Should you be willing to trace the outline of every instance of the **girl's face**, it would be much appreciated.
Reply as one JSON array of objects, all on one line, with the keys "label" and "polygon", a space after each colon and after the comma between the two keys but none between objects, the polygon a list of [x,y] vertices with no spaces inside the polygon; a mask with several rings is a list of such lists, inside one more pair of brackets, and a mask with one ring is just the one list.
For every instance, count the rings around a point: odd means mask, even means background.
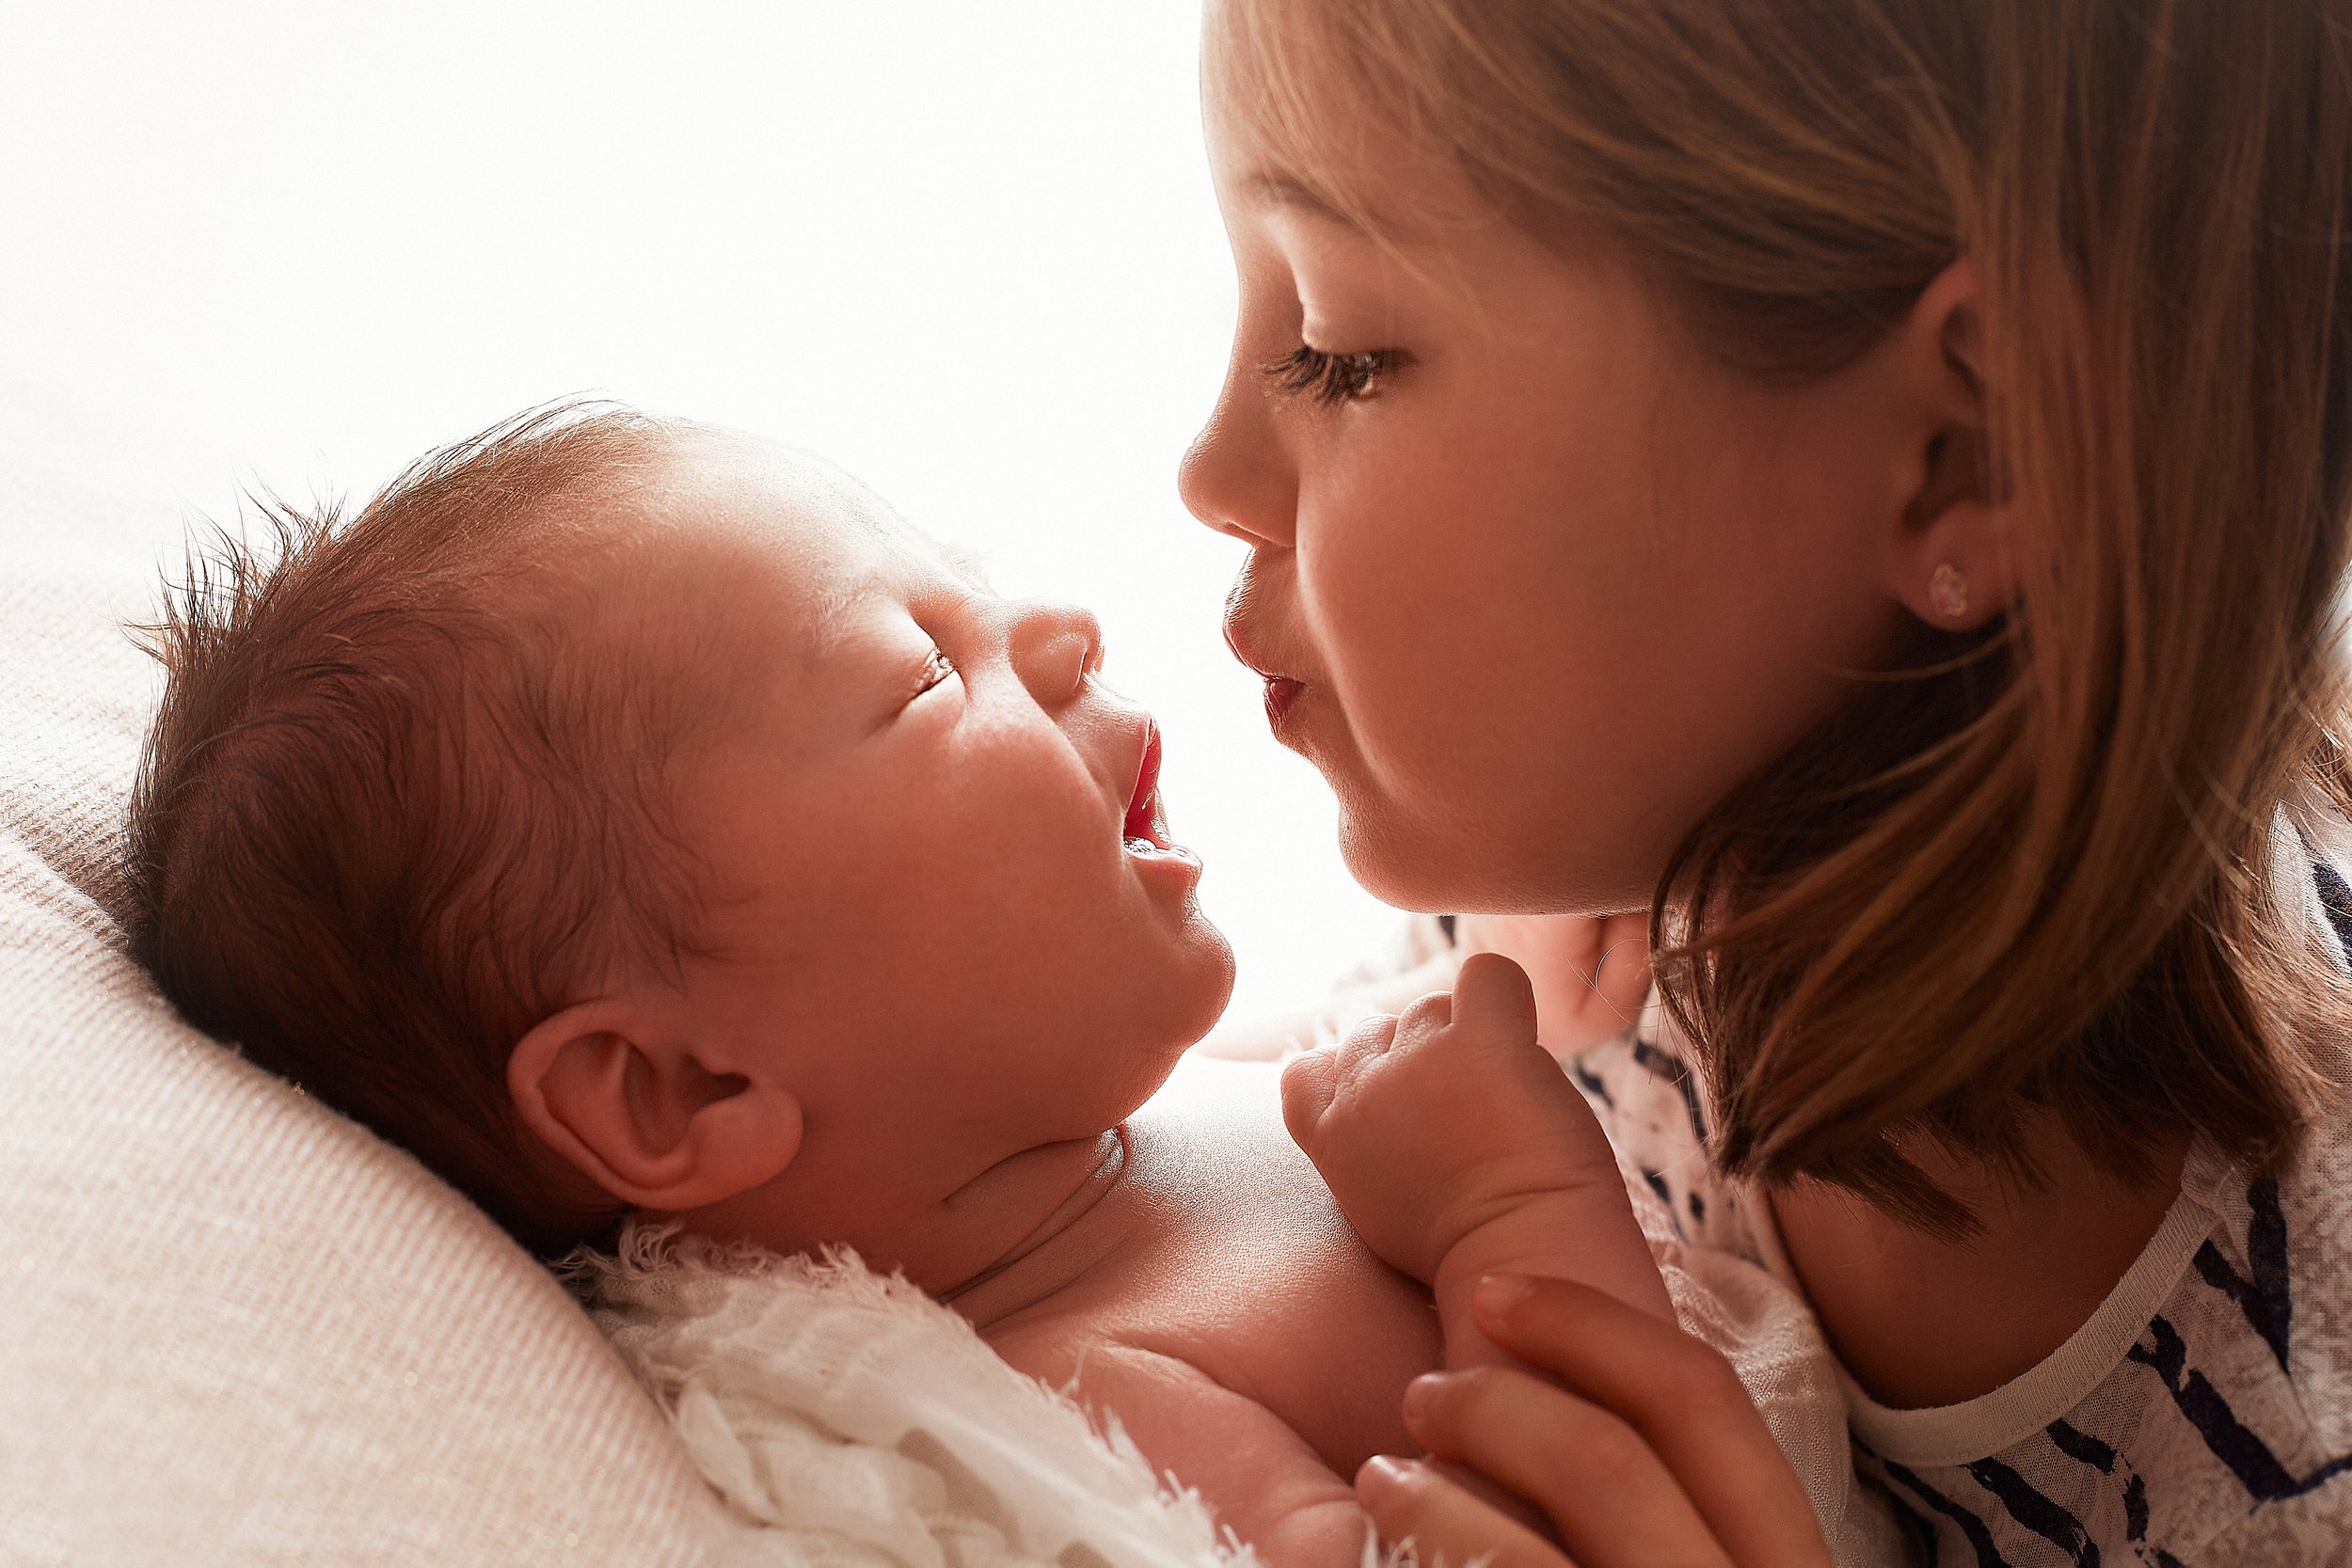
[{"label": "girl's face", "polygon": [[1884,657],[1904,612],[1881,586],[1921,473],[1905,406],[1879,356],[1801,388],[1766,387],[1703,356],[1632,264],[1597,244],[1539,240],[1495,210],[1452,164],[1414,149],[1376,120],[1330,128],[1330,146],[1350,148],[1376,235],[1316,201],[1271,154],[1243,107],[1262,98],[1249,82],[1210,80],[1206,103],[1212,163],[1241,285],[1236,340],[1219,401],[1183,465],[1182,491],[1196,515],[1251,547],[1227,610],[1234,653],[1264,676],[1274,733],[1318,766],[1337,794],[1349,867],[1379,897],[1420,910],[1613,911],[1646,906],[1671,847],[1712,802],[1834,705],[1852,676]]}]

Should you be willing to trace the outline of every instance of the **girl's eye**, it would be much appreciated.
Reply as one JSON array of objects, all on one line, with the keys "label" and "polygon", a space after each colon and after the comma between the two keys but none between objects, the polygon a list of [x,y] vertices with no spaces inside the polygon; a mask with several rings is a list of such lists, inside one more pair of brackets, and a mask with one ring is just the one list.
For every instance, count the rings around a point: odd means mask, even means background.
[{"label": "girl's eye", "polygon": [[1327,404],[1364,400],[1375,394],[1383,379],[1404,359],[1401,351],[1385,349],[1350,354],[1330,354],[1302,343],[1287,356],[1262,368],[1278,391],[1285,395],[1311,393],[1317,402]]}]

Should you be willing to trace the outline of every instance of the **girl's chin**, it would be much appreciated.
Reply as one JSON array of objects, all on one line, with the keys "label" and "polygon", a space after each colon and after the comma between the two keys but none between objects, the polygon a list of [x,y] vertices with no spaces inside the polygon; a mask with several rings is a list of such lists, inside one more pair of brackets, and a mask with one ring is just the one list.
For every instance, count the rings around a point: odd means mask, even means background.
[{"label": "girl's chin", "polygon": [[1351,799],[1349,792],[1339,791],[1338,847],[1348,874],[1372,896],[1395,908],[1410,911],[1422,909],[1431,882],[1444,880],[1430,874],[1440,865],[1432,847],[1422,844],[1420,835],[1400,832],[1391,814]]},{"label": "girl's chin", "polygon": [[1509,895],[1499,883],[1526,871],[1515,859],[1506,875],[1499,878],[1477,846],[1462,833],[1460,820],[1448,821],[1438,831],[1422,830],[1394,812],[1361,809],[1342,796],[1339,818],[1339,848],[1349,874],[1373,898],[1408,912],[1454,913],[1502,906],[1494,901]]}]

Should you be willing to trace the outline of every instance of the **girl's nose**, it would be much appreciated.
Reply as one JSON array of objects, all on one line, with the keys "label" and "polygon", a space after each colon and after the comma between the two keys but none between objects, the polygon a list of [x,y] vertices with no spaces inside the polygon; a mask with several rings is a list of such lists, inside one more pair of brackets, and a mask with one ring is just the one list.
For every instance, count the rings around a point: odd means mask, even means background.
[{"label": "girl's nose", "polygon": [[1181,461],[1178,479],[1181,499],[1193,515],[1206,526],[1249,544],[1289,546],[1295,537],[1295,477],[1270,427],[1263,399],[1243,367],[1236,363],[1209,419]]},{"label": "girl's nose", "polygon": [[1009,657],[1021,680],[1040,705],[1053,707],[1067,703],[1078,693],[1087,678],[1102,667],[1103,642],[1100,624],[1093,612],[1078,606],[1030,602],[1017,607],[1009,636]]}]

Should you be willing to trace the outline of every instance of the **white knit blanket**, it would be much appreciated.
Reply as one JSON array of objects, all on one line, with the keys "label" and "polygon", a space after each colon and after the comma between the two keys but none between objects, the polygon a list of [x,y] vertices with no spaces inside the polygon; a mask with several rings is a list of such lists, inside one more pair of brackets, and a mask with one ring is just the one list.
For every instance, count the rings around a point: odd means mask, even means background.
[{"label": "white knit blanket", "polygon": [[1255,1558],[1218,1528],[1200,1497],[1162,1480],[1111,1420],[1099,1432],[1074,1403],[1005,1364],[963,1320],[900,1279],[883,1279],[846,1255],[812,1261],[632,1231],[620,1258],[580,1265],[598,1324],[672,1420],[702,1473],[738,1513],[769,1528],[741,1546],[727,1568],[773,1563],[818,1568],[1249,1568]]},{"label": "white knit blanket", "polygon": [[[675,1427],[700,1471],[738,1514],[763,1527],[728,1566],[777,1563],[858,1568],[1249,1568],[1256,1560],[1195,1496],[1154,1471],[1106,1414],[1099,1431],[1075,1403],[1003,1363],[963,1319],[901,1280],[877,1276],[850,1257],[787,1258],[632,1228],[617,1259],[593,1259],[573,1271],[598,1324]],[[1646,1184],[1628,1171],[1629,1192],[1684,1327],[1730,1358],[1806,1488],[1840,1568],[1898,1560],[1889,1523],[1854,1481],[1835,1362],[1804,1304],[1765,1272],[1721,1254],[1685,1252]],[[1404,1568],[1409,1555],[1378,1553],[1368,1541],[1365,1568]]]}]

